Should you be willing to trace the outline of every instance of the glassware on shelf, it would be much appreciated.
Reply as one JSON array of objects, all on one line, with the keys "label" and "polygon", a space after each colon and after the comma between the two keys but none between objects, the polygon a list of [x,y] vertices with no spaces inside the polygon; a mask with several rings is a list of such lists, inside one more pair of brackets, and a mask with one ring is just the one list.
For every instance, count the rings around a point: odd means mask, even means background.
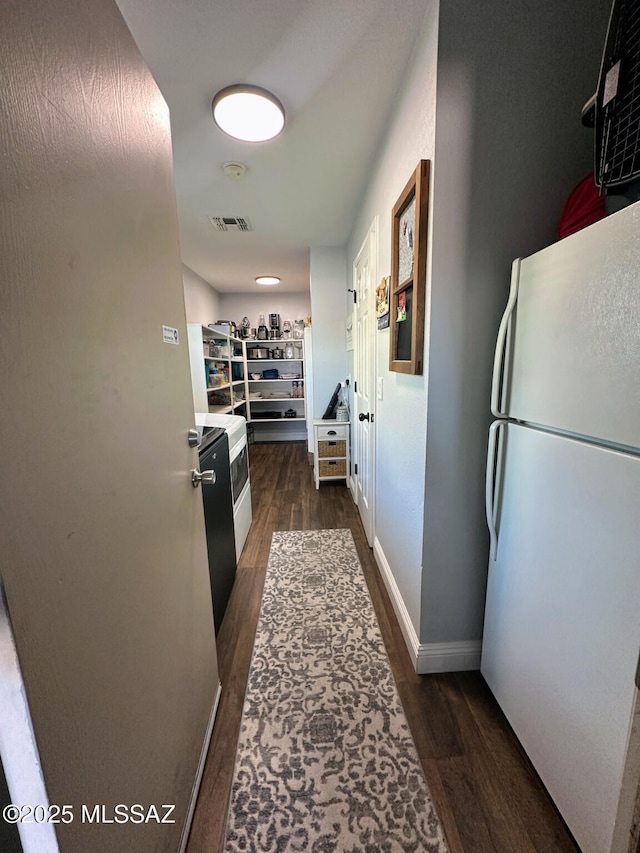
[{"label": "glassware on shelf", "polygon": [[293,337],[299,339],[303,338],[304,334],[304,330],[305,324],[304,320],[300,319],[295,320],[293,330]]}]

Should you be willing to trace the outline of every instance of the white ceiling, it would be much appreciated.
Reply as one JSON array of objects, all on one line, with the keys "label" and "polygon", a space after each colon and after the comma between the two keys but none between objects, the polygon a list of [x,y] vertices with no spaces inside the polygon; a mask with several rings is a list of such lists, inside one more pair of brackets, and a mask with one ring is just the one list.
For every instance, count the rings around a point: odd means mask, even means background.
[{"label": "white ceiling", "polygon": [[[309,286],[309,247],[345,246],[397,90],[401,82],[426,5],[422,0],[116,0],[170,108],[181,246],[184,263],[220,292],[250,292],[260,290],[253,279],[262,273],[281,276],[280,292],[305,291]],[[242,143],[225,136],[213,123],[210,103],[219,88],[244,81],[270,89],[285,106],[287,121],[281,137],[266,143]],[[251,233],[217,233],[207,216],[248,216],[254,229]],[[248,169],[242,179],[230,179],[221,172],[225,161],[241,161]]]}]

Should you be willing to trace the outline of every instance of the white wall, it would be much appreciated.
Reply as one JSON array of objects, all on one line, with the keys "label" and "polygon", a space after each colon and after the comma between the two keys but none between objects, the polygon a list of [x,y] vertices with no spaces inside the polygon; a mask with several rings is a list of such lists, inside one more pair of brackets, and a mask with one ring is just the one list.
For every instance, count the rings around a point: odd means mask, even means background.
[{"label": "white wall", "polygon": [[581,107],[595,89],[610,4],[609,0],[569,0],[510,4],[508,15],[501,0],[472,4],[464,0],[448,0],[440,5],[432,261],[431,320],[429,367],[421,642],[480,641],[482,634],[488,543],[484,509],[484,477],[493,350],[500,316],[507,299],[512,258],[529,254],[554,241],[562,204],[574,186],[593,168],[593,135],[580,124]]},{"label": "white wall", "polygon": [[220,297],[216,290],[183,263],[182,270],[184,294],[187,323],[197,323],[205,326],[215,322],[220,319],[224,319],[220,315]]},{"label": "white wall", "polygon": [[330,400],[337,383],[344,380],[347,374],[346,343],[347,290],[346,253],[344,248],[320,248],[310,250],[310,287],[312,322],[313,356],[313,417],[321,418]]},{"label": "white wall", "polygon": [[229,319],[239,325],[245,315],[249,318],[252,328],[257,328],[260,314],[265,314],[265,323],[269,326],[269,313],[279,313],[281,318],[281,325],[284,320],[304,319],[311,316],[310,292],[278,293],[277,287],[265,287],[262,292],[250,294],[230,294],[224,293],[220,295],[220,307],[221,315],[219,319]]},{"label": "white wall", "polygon": [[[426,425],[426,386],[427,362],[424,376],[412,376],[388,372],[389,329],[376,332],[376,375],[383,378],[383,400],[376,403],[376,537],[390,567],[416,633],[419,631],[422,566],[422,543]],[[348,244],[349,271],[375,215],[379,216],[379,248],[378,279],[391,273],[391,211],[400,193],[420,160],[434,158],[438,5],[437,0],[425,2],[425,15],[402,87],[398,94],[396,111],[389,121],[389,131],[371,173],[371,181]],[[430,277],[427,270],[427,290]],[[425,352],[428,345],[428,325]]]}]

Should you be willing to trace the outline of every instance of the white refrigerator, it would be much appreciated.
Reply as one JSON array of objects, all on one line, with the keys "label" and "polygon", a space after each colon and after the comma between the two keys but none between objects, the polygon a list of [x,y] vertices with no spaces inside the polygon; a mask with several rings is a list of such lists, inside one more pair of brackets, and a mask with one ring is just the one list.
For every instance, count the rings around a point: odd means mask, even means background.
[{"label": "white refrigerator", "polygon": [[494,422],[490,428],[487,467],[487,514],[491,543],[481,671],[583,853],[627,853],[640,771],[640,712],[635,681],[640,647],[640,202],[513,265],[511,292],[498,335],[491,400]]}]

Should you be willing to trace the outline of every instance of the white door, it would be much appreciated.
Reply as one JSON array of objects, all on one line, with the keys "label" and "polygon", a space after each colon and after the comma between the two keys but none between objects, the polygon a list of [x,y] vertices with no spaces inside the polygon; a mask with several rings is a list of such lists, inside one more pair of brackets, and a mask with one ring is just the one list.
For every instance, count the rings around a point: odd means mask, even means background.
[{"label": "white door", "polygon": [[355,364],[354,411],[352,415],[354,444],[353,463],[353,478],[355,486],[355,496],[369,545],[373,547],[374,529],[374,453],[375,431],[375,322],[374,296],[377,261],[377,224],[374,220],[355,262],[353,274],[356,303],[354,310],[354,358]]},{"label": "white door", "polygon": [[[5,0],[0,31],[0,187],[0,243],[2,414],[0,425],[3,471],[0,505],[0,570],[49,802],[73,806],[73,819],[55,827],[62,851],[174,851],[178,850],[218,687],[218,680],[201,491],[192,487],[190,470],[197,467],[197,451],[188,447],[187,434],[194,423],[174,191],[168,110],[114,3],[97,0],[72,5],[63,0]],[[170,823],[90,823],[82,820],[81,805],[105,805],[107,819],[117,804],[174,805]],[[20,773],[4,765],[10,786]]]},{"label": "white door", "polygon": [[[497,534],[497,560],[490,560],[481,670],[512,727],[584,853],[611,853],[614,830],[637,693],[634,680],[640,645],[640,586],[638,582],[638,513],[640,506],[640,458],[545,432],[503,422],[499,428],[502,450],[494,515]],[[633,734],[635,754],[639,746],[637,728]],[[635,796],[638,777],[629,781]]]}]

